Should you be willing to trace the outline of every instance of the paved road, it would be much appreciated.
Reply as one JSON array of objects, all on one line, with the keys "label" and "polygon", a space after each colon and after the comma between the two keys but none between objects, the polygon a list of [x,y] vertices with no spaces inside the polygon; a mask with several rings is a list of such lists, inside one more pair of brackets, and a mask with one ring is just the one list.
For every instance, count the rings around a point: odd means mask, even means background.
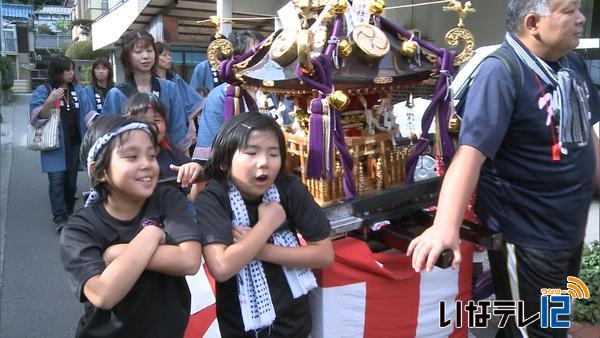
[{"label": "paved road", "polygon": [[[25,136],[29,95],[18,96],[12,105],[3,107],[2,113],[5,122],[0,125],[0,132],[2,136],[0,148],[0,321],[0,337],[7,338],[40,337],[73,337],[76,323],[83,310],[75,298],[59,260],[58,242],[59,238],[51,221],[50,205],[47,191],[48,187],[47,176],[41,173],[39,153],[30,151],[25,148]],[[84,187],[85,177],[80,173],[80,187]]]}]

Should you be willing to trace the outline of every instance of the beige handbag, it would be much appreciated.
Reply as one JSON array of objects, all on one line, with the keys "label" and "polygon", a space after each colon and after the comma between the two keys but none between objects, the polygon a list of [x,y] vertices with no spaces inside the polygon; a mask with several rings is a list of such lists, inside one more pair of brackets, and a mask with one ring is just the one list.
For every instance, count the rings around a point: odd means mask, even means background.
[{"label": "beige handbag", "polygon": [[51,108],[51,112],[50,117],[46,123],[39,127],[34,127],[29,122],[27,136],[27,149],[35,151],[44,151],[53,150],[59,148],[60,140],[59,141],[60,113],[60,106]]}]

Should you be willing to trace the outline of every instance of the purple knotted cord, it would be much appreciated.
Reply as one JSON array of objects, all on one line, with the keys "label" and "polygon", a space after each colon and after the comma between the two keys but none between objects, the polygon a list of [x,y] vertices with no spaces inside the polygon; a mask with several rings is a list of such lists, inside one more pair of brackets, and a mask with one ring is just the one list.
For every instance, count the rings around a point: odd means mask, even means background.
[{"label": "purple knotted cord", "polygon": [[413,41],[415,41],[422,47],[430,51],[440,57],[442,56],[443,50],[430,43],[420,38],[389,20],[383,17],[379,17],[382,30],[388,31],[392,31],[401,35],[408,39],[413,38]]},{"label": "purple knotted cord", "polygon": [[409,157],[406,166],[406,182],[410,183],[414,181],[414,172],[417,164],[418,158],[427,148],[429,143],[428,136],[428,131],[436,112],[438,113],[439,135],[442,149],[442,157],[448,162],[454,154],[455,149],[451,138],[447,131],[449,106],[452,102],[452,98],[449,92],[448,85],[452,77],[455,52],[442,48],[438,48],[432,44],[415,36],[410,32],[399,26],[387,19],[381,17],[380,20],[381,27],[385,30],[396,32],[408,39],[413,39],[422,47],[437,55],[441,66],[440,71],[440,76],[434,92],[433,98],[424,115],[422,121],[422,136]]},{"label": "purple knotted cord", "polygon": [[[240,98],[235,96],[236,87],[239,86],[239,81],[235,78],[235,74],[233,70],[234,65],[252,56],[258,51],[260,46],[264,43],[265,39],[258,44],[258,46],[247,52],[242,55],[233,56],[233,58],[221,61],[219,69],[219,74],[224,81],[231,85],[231,86],[227,88],[224,103],[224,117],[226,121],[232,118],[235,114],[235,100]],[[240,109],[244,103],[250,111],[258,111],[254,98],[243,88],[241,88],[241,95],[244,100],[240,100]]]},{"label": "purple knotted cord", "polygon": [[414,174],[419,156],[427,149],[429,144],[428,131],[435,116],[436,112],[438,112],[439,135],[442,146],[442,156],[449,159],[454,153],[454,147],[451,139],[447,132],[447,122],[448,106],[453,98],[448,93],[448,85],[454,59],[454,52],[441,48],[442,56],[438,58],[441,65],[440,77],[435,88],[434,95],[424,114],[421,125],[422,129],[421,137],[415,146],[413,151],[408,158],[405,168],[406,172],[406,182],[410,183],[414,182]]}]

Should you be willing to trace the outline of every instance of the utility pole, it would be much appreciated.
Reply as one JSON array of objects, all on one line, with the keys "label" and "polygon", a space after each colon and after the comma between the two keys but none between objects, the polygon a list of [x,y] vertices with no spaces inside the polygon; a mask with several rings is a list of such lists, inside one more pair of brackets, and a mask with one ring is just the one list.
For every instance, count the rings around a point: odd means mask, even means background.
[{"label": "utility pole", "polygon": [[6,56],[6,46],[4,30],[3,11],[3,0],[0,0],[0,44],[2,48],[1,52],[1,56],[4,57]]}]

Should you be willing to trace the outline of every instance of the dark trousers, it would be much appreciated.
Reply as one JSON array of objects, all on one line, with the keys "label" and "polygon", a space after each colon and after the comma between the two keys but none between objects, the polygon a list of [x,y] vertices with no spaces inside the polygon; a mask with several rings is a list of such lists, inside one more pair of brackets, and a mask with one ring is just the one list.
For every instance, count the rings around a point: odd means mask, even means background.
[{"label": "dark trousers", "polygon": [[66,222],[68,216],[73,213],[75,202],[75,194],[77,190],[77,178],[78,170],[70,170],[58,172],[48,172],[49,188],[49,195],[54,223],[61,223]]},{"label": "dark trousers", "polygon": [[[488,251],[494,286],[496,296],[496,300],[522,300],[524,304],[525,319],[540,311],[541,288],[567,289],[567,276],[577,276],[580,268],[582,245],[573,248],[558,250],[545,250],[526,248],[505,242],[501,249]],[[523,337],[567,337],[567,329],[557,328],[541,328],[539,319],[524,328],[518,328],[513,316],[511,316],[505,328],[500,328],[495,337],[508,337],[512,338]]]}]

